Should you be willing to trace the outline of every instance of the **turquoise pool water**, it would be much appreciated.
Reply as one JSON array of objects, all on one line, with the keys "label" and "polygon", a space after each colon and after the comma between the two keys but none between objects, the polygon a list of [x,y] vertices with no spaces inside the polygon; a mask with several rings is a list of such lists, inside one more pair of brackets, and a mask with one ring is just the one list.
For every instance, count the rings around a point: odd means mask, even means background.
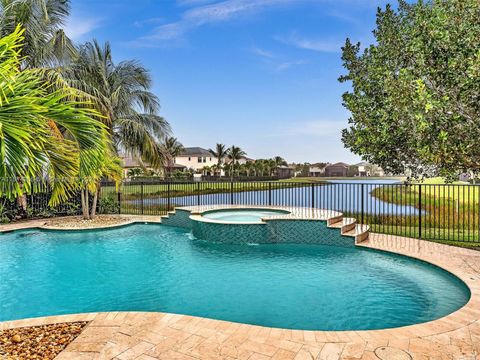
[{"label": "turquoise pool water", "polygon": [[267,326],[301,329],[340,330],[389,328],[432,320],[453,312],[469,300],[469,290],[458,278],[436,267],[410,258],[365,249],[302,244],[229,245],[193,239],[190,234],[181,229],[162,225],[133,225],[112,230],[67,232],[32,230],[9,233],[0,235],[0,320],[70,313],[122,310],[172,312]]},{"label": "turquoise pool water", "polygon": [[288,214],[288,211],[280,210],[254,209],[236,209],[234,210],[215,210],[206,212],[201,216],[208,219],[220,221],[233,222],[259,222],[264,217],[279,215],[284,214]]}]

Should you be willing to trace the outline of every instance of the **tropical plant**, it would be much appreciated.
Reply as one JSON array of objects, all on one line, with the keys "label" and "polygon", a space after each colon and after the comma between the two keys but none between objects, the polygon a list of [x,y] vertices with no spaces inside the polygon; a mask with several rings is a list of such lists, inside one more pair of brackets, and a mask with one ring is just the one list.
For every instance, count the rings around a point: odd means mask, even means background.
[{"label": "tropical plant", "polygon": [[246,156],[246,152],[241,149],[241,148],[234,145],[232,145],[227,151],[227,157],[229,160],[230,175],[233,181],[233,179],[234,173],[240,159]]},{"label": "tropical plant", "polygon": [[377,27],[374,32],[376,43],[361,51],[360,44],[353,44],[347,39],[343,51],[342,60],[348,74],[339,78],[340,82],[351,82],[352,89],[343,95],[344,106],[351,112],[350,127],[342,132],[345,146],[369,162],[380,166],[387,172],[395,174],[405,174],[417,177],[439,175],[454,178],[460,173],[480,174],[480,147],[477,142],[480,137],[480,5],[479,0],[426,0],[410,4],[405,1],[399,1],[398,11],[389,6],[377,12]]},{"label": "tropical plant", "polygon": [[98,150],[107,147],[105,127],[96,119],[100,115],[89,104],[79,100],[78,90],[68,87],[59,88],[46,81],[42,70],[30,69],[21,71],[20,65],[23,60],[20,54],[24,31],[18,27],[10,34],[0,39],[0,80],[0,104],[0,178],[12,180],[0,182],[0,195],[12,199],[37,190],[36,186],[39,182],[33,180],[48,177],[52,190],[50,205],[54,205],[67,199],[78,188],[77,177],[81,172],[89,175],[104,155]]},{"label": "tropical plant", "polygon": [[131,60],[114,63],[109,42],[102,46],[96,41],[84,43],[78,50],[78,55],[65,71],[65,76],[70,85],[86,94],[91,100],[94,107],[102,114],[100,118],[107,127],[116,153],[124,152],[141,159],[157,170],[163,168],[168,158],[161,141],[171,131],[168,122],[158,115],[159,105],[159,100],[150,90],[152,81],[150,73],[139,62]]},{"label": "tropical plant", "polygon": [[6,36],[15,32],[17,26],[21,25],[25,30],[23,44],[21,51],[22,61],[20,65],[22,69],[25,68],[35,68],[52,65],[75,55],[76,51],[71,41],[65,34],[62,28],[70,11],[70,1],[66,0],[0,0],[0,37]]},{"label": "tropical plant", "polygon": [[164,143],[165,153],[167,157],[167,162],[168,176],[171,176],[173,167],[175,162],[175,159],[184,149],[183,145],[174,137],[169,137],[165,138]]},{"label": "tropical plant", "polygon": [[127,171],[127,177],[130,178],[134,178],[139,176],[143,173],[143,169],[141,168],[132,168]]},{"label": "tropical plant", "polygon": [[210,153],[215,157],[217,158],[217,168],[220,173],[221,173],[222,166],[224,162],[224,160],[227,156],[228,154],[228,150],[224,144],[218,143],[217,142],[215,150],[209,149]]},{"label": "tropical plant", "polygon": [[[91,219],[96,215],[97,203],[102,179],[109,179],[115,182],[117,189],[121,182],[123,175],[123,170],[120,158],[119,158],[113,154],[109,145],[108,139],[104,141],[105,147],[91,150],[90,153],[97,152],[96,156],[97,162],[90,167],[82,166],[80,168],[80,175],[78,181],[81,185],[81,201],[83,217],[87,220]],[[93,193],[93,199],[90,207],[89,195]],[[81,165],[83,164],[92,165],[89,162],[81,161]]]}]

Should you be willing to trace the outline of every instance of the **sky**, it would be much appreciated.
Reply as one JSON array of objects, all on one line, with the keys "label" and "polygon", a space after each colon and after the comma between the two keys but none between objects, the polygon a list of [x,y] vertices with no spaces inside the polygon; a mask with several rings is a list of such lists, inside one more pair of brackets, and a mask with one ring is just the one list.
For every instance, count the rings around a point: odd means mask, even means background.
[{"label": "sky", "polygon": [[337,79],[345,73],[341,60],[341,48],[347,37],[365,46],[373,42],[376,8],[385,6],[385,0],[104,0],[72,0],[72,11],[66,27],[67,34],[78,43],[94,39],[111,42],[115,62],[130,59],[137,59],[152,72],[153,91],[161,100],[161,115],[170,122],[174,134],[186,147],[193,146],[212,148],[218,143],[240,146],[251,158],[268,158],[279,155],[291,162],[357,162],[361,159],[344,148],[341,139],[341,129],[347,127],[349,113],[342,105],[341,94],[349,90],[349,84],[340,84]]}]

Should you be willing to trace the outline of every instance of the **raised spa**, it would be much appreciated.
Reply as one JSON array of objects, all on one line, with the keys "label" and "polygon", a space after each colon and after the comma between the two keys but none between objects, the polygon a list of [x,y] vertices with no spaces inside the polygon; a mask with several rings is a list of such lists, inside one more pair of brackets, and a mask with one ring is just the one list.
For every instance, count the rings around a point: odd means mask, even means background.
[{"label": "raised spa", "polygon": [[285,210],[267,209],[246,209],[227,209],[206,211],[202,215],[203,218],[221,222],[252,223],[256,223],[261,222],[263,218],[281,215],[285,215],[291,213]]},{"label": "raised spa", "polygon": [[[309,244],[293,232],[281,242],[273,244],[233,244],[195,239],[187,229],[157,224],[153,225],[133,225],[107,230],[69,231],[24,230],[0,235],[0,321],[58,314],[109,311],[155,311],[185,314],[244,323],[283,328],[319,330],[350,330],[390,328],[430,321],[444,316],[462,307],[469,300],[470,292],[466,285],[450,273],[427,263],[403,256],[351,246]],[[305,224],[293,221],[300,230]]]}]

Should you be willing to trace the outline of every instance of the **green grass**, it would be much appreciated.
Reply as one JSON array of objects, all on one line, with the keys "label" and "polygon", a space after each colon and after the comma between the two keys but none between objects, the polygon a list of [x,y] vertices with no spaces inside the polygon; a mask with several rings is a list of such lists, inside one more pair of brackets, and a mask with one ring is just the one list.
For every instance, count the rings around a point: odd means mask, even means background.
[{"label": "green grass", "polygon": [[[156,184],[130,184],[124,185],[119,189],[122,194],[122,199],[127,200],[144,198],[144,199],[160,197],[160,198],[185,196],[200,195],[220,193],[241,192],[256,190],[278,189],[296,187],[302,187],[302,183],[293,183],[289,184],[284,182],[277,181],[275,182],[252,182],[234,183],[233,188],[230,182],[212,182],[186,183]],[[117,192],[114,186],[103,186],[101,190],[101,196],[116,196]]]},{"label": "green grass", "polygon": [[[463,183],[458,183],[454,185],[445,185],[441,179],[431,179],[419,185],[414,185],[406,187],[384,186],[374,189],[372,195],[383,201],[396,204],[420,208],[426,213],[421,216],[422,239],[432,240],[443,239],[440,241],[457,245],[461,243],[469,244],[476,242],[475,247],[479,247],[480,215],[480,194],[479,187],[467,186]],[[384,216],[379,219],[371,219],[372,229],[381,229],[380,232],[419,238],[420,217],[417,215],[404,217],[398,216]]]},{"label": "green grass", "polygon": [[394,180],[403,181],[406,179],[403,177],[295,177],[295,178],[279,180],[279,182],[307,183],[322,183],[328,181],[343,180],[341,181],[348,180],[352,180],[352,182],[356,181],[360,182],[362,181],[377,180]]}]

